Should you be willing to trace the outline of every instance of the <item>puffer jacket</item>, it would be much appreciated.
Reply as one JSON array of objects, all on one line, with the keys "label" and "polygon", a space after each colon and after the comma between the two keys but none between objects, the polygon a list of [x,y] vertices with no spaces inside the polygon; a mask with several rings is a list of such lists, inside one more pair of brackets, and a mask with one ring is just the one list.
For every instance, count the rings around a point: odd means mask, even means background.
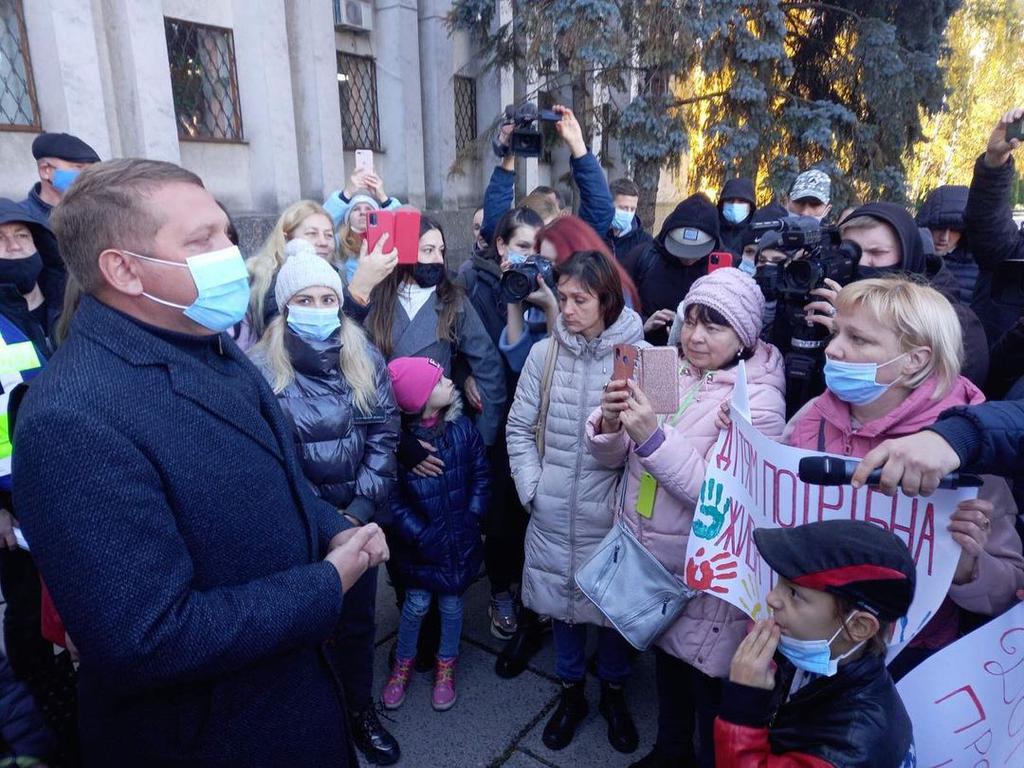
[{"label": "puffer jacket", "polygon": [[[658,435],[639,447],[632,442],[623,428],[612,434],[600,434],[602,413],[599,406],[591,415],[586,425],[588,450],[601,465],[617,470],[626,464],[626,472],[620,485],[618,513],[638,539],[671,573],[685,579],[685,558],[695,507],[698,502],[709,455],[714,449],[719,433],[715,423],[720,405],[731,397],[739,367],[701,374],[684,362],[679,379],[680,404],[692,401],[680,417],[665,420]],[[731,659],[747,631],[748,618],[742,611],[706,592],[692,599],[676,622],[656,641],[659,647],[713,677],[726,677]],[[778,440],[785,426],[785,374],[783,358],[776,348],[760,341],[746,367],[752,422],[766,436]],[[640,516],[636,510],[642,476],[646,471],[658,482],[651,517]]]},{"label": "puffer jacket", "polygon": [[[606,624],[601,614],[576,586],[575,575],[613,525],[614,509],[612,501],[617,473],[601,464],[585,450],[585,422],[598,403],[612,372],[613,347],[617,344],[637,344],[644,334],[641,319],[635,312],[626,307],[611,326],[589,343],[583,336],[568,332],[560,315],[553,334],[533,345],[521,375],[507,425],[508,454],[520,501],[532,512],[526,537],[522,595],[525,606],[564,622]],[[550,399],[544,431],[545,453],[542,459],[538,453],[535,429],[539,416],[546,359],[550,344],[558,344],[555,364],[549,387]]]},{"label": "puffer jacket", "polygon": [[[278,395],[278,401],[292,430],[303,473],[319,497],[365,523],[377,518],[377,512],[387,512],[387,501],[396,477],[396,452],[400,417],[393,395],[390,377],[383,357],[367,339],[366,348],[373,365],[378,404],[370,414],[356,410],[350,385],[339,371],[341,344],[336,334],[324,342],[304,340],[286,327],[284,331],[285,346],[295,371],[295,379]],[[267,380],[273,382],[266,361],[256,352],[252,359]]]},{"label": "puffer jacket", "polygon": [[462,595],[479,573],[483,557],[481,531],[490,496],[489,469],[484,444],[478,431],[463,413],[461,398],[456,399],[446,412],[443,420],[431,427],[414,424],[409,427],[415,437],[433,444],[445,466],[444,473],[438,477],[421,477],[403,469],[390,501],[392,522],[388,529],[393,561],[404,585],[429,591],[434,594]]},{"label": "puffer jacket", "polygon": [[[854,427],[849,406],[828,391],[812,401],[793,418],[784,437],[786,444],[801,448],[827,451],[856,458],[862,457],[886,440],[913,434],[933,424],[942,412],[957,406],[974,405],[984,402],[984,396],[971,382],[960,376],[950,391],[940,397],[934,397],[938,380],[934,375],[912,391],[904,402],[884,416]],[[974,578],[968,583],[951,585],[947,600],[909,645],[935,650],[955,640],[959,632],[959,616],[953,604],[972,612],[989,616],[998,615],[1016,603],[1016,590],[1024,588],[1024,559],[1021,541],[1015,529],[1016,504],[1005,480],[987,474],[978,497],[992,501],[994,508],[989,538],[984,550],[978,558]]]}]

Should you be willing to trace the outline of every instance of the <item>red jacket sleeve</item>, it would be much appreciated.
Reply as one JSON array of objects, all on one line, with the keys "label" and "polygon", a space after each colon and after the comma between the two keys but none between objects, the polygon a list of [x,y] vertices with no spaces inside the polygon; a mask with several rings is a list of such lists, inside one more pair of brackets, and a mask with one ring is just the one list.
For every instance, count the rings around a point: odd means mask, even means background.
[{"label": "red jacket sleeve", "polygon": [[830,763],[819,758],[797,752],[775,755],[771,754],[767,728],[751,727],[730,722],[718,717],[714,729],[716,768],[837,768]]}]

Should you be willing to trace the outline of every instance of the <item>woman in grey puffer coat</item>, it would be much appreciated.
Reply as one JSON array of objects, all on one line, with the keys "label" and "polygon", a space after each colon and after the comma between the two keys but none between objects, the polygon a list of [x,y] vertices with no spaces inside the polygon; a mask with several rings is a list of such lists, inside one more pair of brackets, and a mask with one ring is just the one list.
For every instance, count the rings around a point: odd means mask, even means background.
[{"label": "woman in grey puffer coat", "polygon": [[[385,360],[356,323],[340,313],[343,291],[339,275],[326,260],[309,252],[290,256],[278,273],[274,295],[282,313],[270,322],[260,342],[248,353],[269,382],[292,429],[303,472],[315,492],[358,525],[381,521],[379,513],[386,513],[397,467],[396,453],[400,421]],[[391,764],[399,758],[399,745],[378,721],[373,704],[373,662],[377,568],[371,568],[346,592],[338,628],[329,647],[330,660],[343,684],[354,743],[376,764]]]},{"label": "woman in grey puffer coat", "polygon": [[[641,317],[624,305],[621,281],[609,257],[595,250],[575,253],[557,270],[560,311],[553,334],[533,345],[523,369],[506,427],[509,457],[520,500],[532,513],[526,538],[522,598],[526,606],[553,619],[557,674],[563,683],[562,701],[544,729],[543,741],[551,750],[567,747],[588,710],[584,694],[586,625],[599,625],[598,674],[602,681],[601,712],[609,722],[609,740],[618,751],[631,752],[637,747],[637,733],[622,696],[621,685],[630,672],[630,647],[575,585],[574,575],[613,526],[614,512],[612,500],[618,473],[600,466],[586,450],[585,427],[590,412],[600,403],[603,388],[611,377],[614,345],[639,343],[644,336]],[[536,431],[546,390],[549,404],[543,431],[544,455],[540,455]]]}]

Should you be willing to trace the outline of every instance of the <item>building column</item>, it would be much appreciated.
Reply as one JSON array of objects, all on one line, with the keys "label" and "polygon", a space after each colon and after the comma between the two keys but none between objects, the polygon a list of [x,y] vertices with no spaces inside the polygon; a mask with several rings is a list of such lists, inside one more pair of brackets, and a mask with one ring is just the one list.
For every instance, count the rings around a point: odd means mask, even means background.
[{"label": "building column", "polygon": [[[103,0],[103,13],[114,93],[117,97],[117,116],[123,155],[180,162],[176,115],[173,102],[161,0]],[[73,6],[75,0],[67,0],[66,5]]]},{"label": "building column", "polygon": [[299,180],[302,197],[321,201],[334,190],[344,186],[346,176],[343,157],[343,140],[337,79],[337,61],[332,4],[321,0],[290,0],[286,5],[288,42],[291,54],[291,78],[298,157]]},{"label": "building column", "polygon": [[[418,19],[418,5],[416,0],[380,0],[376,3],[375,36],[378,106],[383,154],[382,160],[388,192],[404,195],[403,201],[421,207],[425,206],[424,131],[420,94],[421,80]],[[435,109],[443,109],[442,105],[431,105]],[[436,62],[428,62],[432,68]]]},{"label": "building column", "polygon": [[288,35],[284,24],[286,3],[282,0],[234,0],[233,6],[235,53],[244,136],[249,148],[250,179],[253,210],[277,211],[300,199],[300,181],[291,78]]},{"label": "building column", "polygon": [[450,210],[457,208],[459,199],[448,179],[449,171],[455,160],[456,150],[454,123],[454,78],[453,46],[445,25],[446,15],[451,6],[450,0],[424,0],[420,4],[419,27],[420,60],[428,64],[422,70],[421,86],[423,127],[422,140],[424,163],[426,206],[433,209]]}]

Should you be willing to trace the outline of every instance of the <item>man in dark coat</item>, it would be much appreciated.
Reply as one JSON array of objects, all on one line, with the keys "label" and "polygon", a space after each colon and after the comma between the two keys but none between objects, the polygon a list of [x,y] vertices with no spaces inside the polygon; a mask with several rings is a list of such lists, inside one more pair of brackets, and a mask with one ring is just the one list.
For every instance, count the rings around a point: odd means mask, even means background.
[{"label": "man in dark coat", "polygon": [[916,217],[917,225],[930,231],[936,254],[943,259],[946,266],[956,279],[960,301],[969,306],[972,302],[978,276],[978,266],[971,253],[965,233],[965,211],[968,195],[968,187],[960,185],[944,185],[935,189],[927,196]]},{"label": "man in dark coat", "polygon": [[718,213],[709,199],[701,194],[694,194],[679,204],[666,219],[657,237],[653,242],[638,247],[627,258],[630,274],[639,292],[645,323],[645,339],[655,346],[665,345],[679,303],[685,296],[693,282],[707,272],[707,255],[719,246]]},{"label": "man in dark coat", "polygon": [[80,654],[79,686],[81,746],[86,766],[355,766],[343,705],[321,647],[337,626],[344,591],[388,553],[376,524],[353,528],[334,507],[316,498],[301,472],[290,430],[267,383],[223,331],[241,319],[247,305],[248,282],[242,256],[226,237],[227,218],[196,175],[169,163],[131,159],[99,164],[82,172],[53,215],[53,226],[70,272],[85,293],[66,342],[32,385],[20,409],[15,431],[14,500],[40,572]]},{"label": "man in dark coat", "polygon": [[734,258],[734,265],[738,265],[743,252],[744,242],[752,218],[757,208],[753,181],[747,178],[734,178],[726,181],[721,191],[718,202],[720,240],[722,248],[732,253]]},{"label": "man in dark coat", "polygon": [[[40,180],[32,187],[22,204],[37,220],[48,221],[53,208],[60,200],[82,169],[101,160],[93,148],[76,136],[64,133],[42,133],[32,142],[32,152],[36,161]],[[36,243],[44,264],[44,269],[39,282],[46,300],[47,312],[45,328],[51,335],[62,310],[66,276],[66,270],[58,249],[56,238],[49,232]]]},{"label": "man in dark coat", "polygon": [[966,231],[979,272],[973,305],[987,332],[990,345],[994,345],[1018,321],[1024,308],[1020,303],[997,301],[993,296],[993,280],[995,271],[1004,261],[1024,259],[1024,230],[1019,229],[1012,217],[1012,192],[1017,172],[1012,152],[1023,144],[1020,140],[1006,141],[1006,129],[1009,123],[1024,116],[1024,106],[1005,113],[993,131],[985,152],[976,162],[967,200],[965,214]]}]

